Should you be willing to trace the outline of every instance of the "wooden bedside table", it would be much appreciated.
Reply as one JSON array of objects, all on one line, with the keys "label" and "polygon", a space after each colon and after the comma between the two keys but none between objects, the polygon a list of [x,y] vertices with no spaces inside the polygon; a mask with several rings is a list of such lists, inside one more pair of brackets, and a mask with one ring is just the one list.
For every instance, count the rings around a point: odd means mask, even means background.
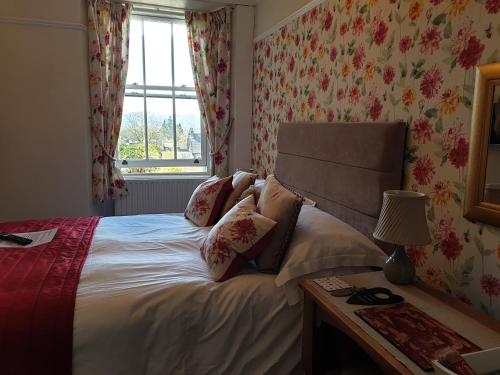
[{"label": "wooden bedside table", "polygon": [[[422,370],[413,362],[361,319],[355,315],[354,311],[372,306],[350,305],[346,303],[347,297],[334,297],[329,294],[312,280],[304,280],[300,285],[304,292],[304,309],[302,355],[305,374],[321,374],[322,359],[319,352],[328,353],[329,359],[335,360],[342,357],[348,347],[356,346],[385,374],[429,374]],[[389,283],[385,278],[382,271],[358,274],[339,276],[339,278],[357,287],[384,287],[389,289],[394,293],[403,296],[405,300],[484,349],[500,346],[500,322],[464,304],[451,296],[420,284],[416,285],[400,286]],[[319,327],[321,323],[326,324],[331,327],[336,336],[335,347],[329,348],[321,347],[320,339],[321,333]]]}]

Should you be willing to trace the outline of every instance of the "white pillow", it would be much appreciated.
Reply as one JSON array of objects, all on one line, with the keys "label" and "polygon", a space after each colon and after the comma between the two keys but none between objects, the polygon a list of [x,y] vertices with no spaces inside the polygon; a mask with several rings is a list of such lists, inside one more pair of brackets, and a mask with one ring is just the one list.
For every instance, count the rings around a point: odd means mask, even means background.
[{"label": "white pillow", "polygon": [[265,183],[266,180],[264,179],[256,179],[254,183],[255,187],[262,189],[264,187]]},{"label": "white pillow", "polygon": [[385,253],[365,236],[349,225],[331,215],[311,206],[303,206],[300,213],[292,239],[282,264],[281,269],[275,280],[276,285],[280,287],[296,279],[306,275],[338,267],[352,267],[383,266],[387,258]]},{"label": "white pillow", "polygon": [[317,203],[314,201],[304,196],[303,199],[303,206],[306,205],[316,207]]}]

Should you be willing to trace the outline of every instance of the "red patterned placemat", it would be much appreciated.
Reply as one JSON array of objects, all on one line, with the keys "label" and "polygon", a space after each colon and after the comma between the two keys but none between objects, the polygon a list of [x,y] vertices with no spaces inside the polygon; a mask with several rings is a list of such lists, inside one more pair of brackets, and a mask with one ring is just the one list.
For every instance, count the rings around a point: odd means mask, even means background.
[{"label": "red patterned placemat", "polygon": [[368,308],[355,311],[356,314],[401,351],[425,371],[431,371],[433,367],[431,361],[435,358],[435,354],[438,350],[448,346],[453,347],[458,353],[463,354],[480,350],[482,349],[457,333],[412,305],[408,303],[401,303],[396,305]]}]

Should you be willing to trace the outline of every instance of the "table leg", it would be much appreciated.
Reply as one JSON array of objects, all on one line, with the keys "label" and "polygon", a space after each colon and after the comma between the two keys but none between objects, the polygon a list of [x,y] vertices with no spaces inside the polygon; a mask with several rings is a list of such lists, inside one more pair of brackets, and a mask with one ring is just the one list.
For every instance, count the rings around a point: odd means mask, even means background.
[{"label": "table leg", "polygon": [[316,374],[318,369],[317,366],[316,350],[315,345],[317,332],[316,327],[316,306],[314,301],[305,292],[304,299],[303,326],[302,341],[302,359],[305,375],[311,375]]}]

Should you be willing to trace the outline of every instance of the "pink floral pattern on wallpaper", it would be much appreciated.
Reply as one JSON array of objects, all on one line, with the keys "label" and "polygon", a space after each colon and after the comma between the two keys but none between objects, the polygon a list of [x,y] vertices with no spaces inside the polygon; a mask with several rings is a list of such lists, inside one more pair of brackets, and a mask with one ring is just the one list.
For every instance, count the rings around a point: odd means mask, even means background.
[{"label": "pink floral pattern on wallpaper", "polygon": [[349,122],[402,120],[410,124],[405,171],[405,188],[428,194],[427,216],[433,238],[432,246],[408,248],[408,252],[423,280],[487,311],[500,317],[500,232],[498,228],[474,224],[462,218],[462,210],[469,145],[471,110],[474,91],[475,65],[500,61],[500,0],[475,1],[471,0],[327,0],[255,45],[254,78],[254,105],[252,147],[252,163],[263,178],[274,171],[277,131],[280,122],[309,121]]}]

